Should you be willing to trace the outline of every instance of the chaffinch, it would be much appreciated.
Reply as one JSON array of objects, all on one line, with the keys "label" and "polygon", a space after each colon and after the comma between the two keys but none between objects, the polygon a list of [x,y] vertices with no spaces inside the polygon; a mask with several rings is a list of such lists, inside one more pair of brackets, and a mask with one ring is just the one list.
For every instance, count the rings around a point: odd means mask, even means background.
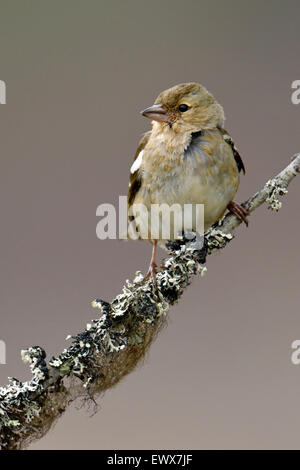
[{"label": "chaffinch", "polygon": [[[159,227],[159,233],[153,237],[150,214],[151,206],[155,204],[175,204],[183,209],[184,204],[204,204],[204,227],[205,231],[223,216],[227,209],[236,215],[239,219],[247,224],[247,211],[233,201],[239,185],[239,173],[245,170],[243,162],[230,136],[224,128],[224,112],[222,107],[204,87],[196,83],[183,83],[166,90],[159,94],[153,106],[142,111],[142,115],[152,120],[152,130],[146,133],[140,140],[131,170],[128,197],[129,220],[135,220],[138,230],[148,233],[148,238],[153,244],[152,257],[146,279],[151,276],[154,283],[156,283],[156,268],[155,257],[158,242],[165,242],[161,233],[163,221]],[[196,230],[194,215],[188,228]],[[142,216],[139,209],[141,203],[146,209],[146,215]],[[171,231],[169,239],[175,239],[179,234]]]}]

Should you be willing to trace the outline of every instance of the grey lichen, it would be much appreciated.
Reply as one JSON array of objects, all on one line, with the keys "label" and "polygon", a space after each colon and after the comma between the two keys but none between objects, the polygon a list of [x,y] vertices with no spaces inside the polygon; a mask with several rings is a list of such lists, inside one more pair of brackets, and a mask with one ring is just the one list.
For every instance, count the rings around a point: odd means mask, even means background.
[{"label": "grey lichen", "polygon": [[[206,271],[205,263],[207,255],[223,248],[233,239],[232,232],[240,223],[233,214],[228,214],[201,238],[183,237],[179,240],[167,243],[170,255],[165,261],[163,269],[157,274],[157,288],[149,281],[143,283],[141,273],[137,272],[133,281],[127,280],[121,293],[110,303],[98,298],[91,303],[93,307],[100,310],[100,317],[88,323],[84,331],[74,336],[68,335],[67,339],[72,339],[71,345],[58,356],[51,358],[47,364],[45,351],[37,345],[22,351],[22,359],[29,364],[32,374],[32,379],[24,383],[14,378],[10,379],[8,386],[0,388],[0,449],[22,449],[33,440],[43,436],[64,411],[68,403],[80,396],[84,395],[90,400],[107,389],[113,386],[134,368],[143,357],[159,330],[165,323],[166,314],[169,308],[178,301],[194,275],[204,275]],[[250,213],[265,201],[276,211],[279,206],[278,197],[286,193],[288,184],[300,170],[300,154],[275,178],[267,182],[265,186],[243,205]]]},{"label": "grey lichen", "polygon": [[24,363],[28,363],[32,372],[33,377],[35,377],[39,383],[48,378],[49,376],[48,368],[45,360],[46,354],[44,350],[38,346],[35,346],[21,351],[21,356]]},{"label": "grey lichen", "polygon": [[278,181],[274,180],[270,180],[266,183],[266,187],[269,191],[269,194],[266,200],[269,209],[277,211],[282,207],[282,203],[283,202],[279,201],[279,196],[282,196],[288,193],[288,190],[281,184]]},{"label": "grey lichen", "polygon": [[[22,351],[21,355],[24,362],[29,364],[32,374],[32,379],[29,381],[22,382],[15,378],[9,378],[9,384],[5,387],[0,387],[0,440],[1,448],[6,449],[20,448],[20,441],[19,436],[22,435],[22,439],[25,443],[26,438],[29,434],[34,420],[35,424],[36,435],[39,431],[38,423],[42,421],[44,429],[46,426],[46,420],[40,418],[41,411],[44,413],[51,408],[52,400],[48,398],[52,388],[44,390],[45,381],[49,378],[49,371],[45,360],[46,356],[45,352],[42,348],[35,346]],[[48,422],[52,413],[48,412]]]},{"label": "grey lichen", "polygon": [[208,252],[209,254],[213,252],[215,250],[224,248],[234,237],[234,235],[230,233],[224,233],[223,231],[216,228],[212,228],[212,229],[207,237]]}]

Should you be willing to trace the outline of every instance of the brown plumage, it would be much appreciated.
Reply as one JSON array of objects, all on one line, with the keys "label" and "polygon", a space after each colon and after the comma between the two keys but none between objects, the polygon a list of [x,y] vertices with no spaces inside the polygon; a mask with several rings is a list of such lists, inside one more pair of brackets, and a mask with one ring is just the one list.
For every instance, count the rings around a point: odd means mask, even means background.
[{"label": "brown plumage", "polygon": [[[236,214],[241,219],[247,222],[245,211],[233,201],[239,185],[239,171],[245,171],[244,165],[232,139],[224,128],[224,109],[204,87],[196,83],[179,84],[161,93],[151,107],[141,113],[152,120],[152,129],[143,136],[139,144],[131,170],[128,197],[129,217],[137,222],[137,227],[153,244],[153,254],[147,278],[151,275],[155,283],[155,255],[157,242],[166,242],[161,233],[165,220],[160,221],[159,234],[153,238],[153,218],[151,226],[150,210],[153,204],[177,204],[182,212],[184,204],[204,204],[204,231],[223,216],[227,208]],[[147,209],[142,218],[136,207],[141,203]],[[176,226],[172,225],[170,239],[176,238],[178,234],[174,232]],[[194,216],[190,223],[190,229],[197,230]]]}]

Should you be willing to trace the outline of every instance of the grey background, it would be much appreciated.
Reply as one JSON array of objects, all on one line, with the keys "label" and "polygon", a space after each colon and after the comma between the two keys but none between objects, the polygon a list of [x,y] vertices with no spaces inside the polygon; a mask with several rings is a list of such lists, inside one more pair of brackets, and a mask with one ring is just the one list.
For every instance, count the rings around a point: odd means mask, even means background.
[{"label": "grey background", "polygon": [[[176,1],[32,1],[0,0],[0,79],[7,83],[7,104],[0,106],[1,137],[0,204],[1,208],[0,337],[7,344],[7,365],[0,365],[0,383],[5,385],[8,375],[26,379],[31,376],[20,358],[20,349],[39,344],[51,355],[59,353],[67,344],[65,337],[81,330],[97,313],[89,305],[96,296],[110,300],[119,293],[125,279],[132,276],[137,269],[146,270],[151,248],[144,242],[99,241],[96,237],[96,207],[103,202],[117,203],[119,195],[127,194],[128,174],[138,140],[151,124],[138,111],[152,104],[159,91],[181,82],[197,81],[205,85],[225,107],[226,125],[242,154],[248,172],[242,179],[237,201],[245,199],[287,164],[292,155],[300,151],[299,132],[300,107],[291,103],[291,82],[299,78],[299,23],[300,5],[298,1]],[[233,243],[220,254],[209,259],[207,277],[195,279],[179,304],[170,310],[168,324],[160,334],[143,364],[99,400],[100,411],[91,419],[87,411],[71,407],[48,435],[33,445],[31,449],[130,449],[299,448],[299,403],[300,367],[291,364],[291,342],[300,337],[299,290],[299,180],[291,185],[281,211],[277,215],[262,207],[250,218],[250,228],[240,227]]]}]

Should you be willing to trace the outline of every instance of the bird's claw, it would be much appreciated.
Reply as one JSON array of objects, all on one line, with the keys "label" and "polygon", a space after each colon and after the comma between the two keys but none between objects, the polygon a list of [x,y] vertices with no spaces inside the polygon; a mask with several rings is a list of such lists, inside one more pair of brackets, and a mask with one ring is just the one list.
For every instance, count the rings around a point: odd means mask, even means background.
[{"label": "bird's claw", "polygon": [[248,213],[247,210],[238,204],[232,201],[228,204],[228,206],[227,207],[229,211],[230,212],[236,216],[241,222],[244,222],[248,227],[248,221],[247,217]]},{"label": "bird's claw", "polygon": [[157,284],[156,276],[157,270],[157,266],[155,262],[151,262],[148,271],[144,278],[144,281],[148,280],[151,277],[153,283],[156,288]]}]

